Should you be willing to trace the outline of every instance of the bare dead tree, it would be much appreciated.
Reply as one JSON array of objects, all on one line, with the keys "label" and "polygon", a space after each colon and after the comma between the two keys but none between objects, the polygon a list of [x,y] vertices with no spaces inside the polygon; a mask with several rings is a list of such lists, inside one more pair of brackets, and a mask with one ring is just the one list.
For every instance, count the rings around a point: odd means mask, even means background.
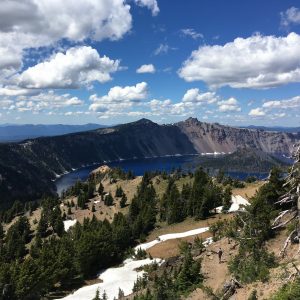
[{"label": "bare dead tree", "polygon": [[[280,253],[283,258],[287,247],[293,238],[300,241],[300,224],[299,226],[300,218],[300,144],[297,145],[294,145],[295,149],[293,156],[295,161],[285,181],[284,187],[285,185],[288,189],[288,192],[281,197],[276,203],[280,205],[290,204],[291,208],[280,213],[278,217],[277,217],[272,225],[272,228],[275,229],[285,226],[293,220],[296,220],[297,224],[296,225],[296,230],[292,231],[286,240],[282,249]],[[287,215],[289,213],[290,217],[284,221],[282,221],[283,217]],[[300,242],[299,244],[299,252],[300,250]]]}]

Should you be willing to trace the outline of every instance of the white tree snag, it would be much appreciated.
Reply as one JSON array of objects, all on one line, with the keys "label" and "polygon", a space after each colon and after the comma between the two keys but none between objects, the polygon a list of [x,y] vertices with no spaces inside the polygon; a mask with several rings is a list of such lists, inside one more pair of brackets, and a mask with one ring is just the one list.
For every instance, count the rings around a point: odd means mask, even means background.
[{"label": "white tree snag", "polygon": [[[279,199],[276,203],[281,205],[284,204],[291,203],[292,207],[290,210],[281,212],[280,214],[274,221],[272,229],[274,229],[285,226],[287,224],[292,220],[296,218],[297,222],[295,230],[292,231],[286,240],[282,249],[280,252],[280,256],[284,257],[287,247],[291,241],[292,238],[296,233],[299,244],[299,249],[298,254],[300,251],[300,227],[299,223],[300,217],[300,144],[298,144],[295,152],[293,156],[296,162],[293,165],[284,185],[285,186],[289,187],[289,191]],[[278,222],[281,222],[283,216],[287,214],[290,211],[295,211],[294,216],[290,219],[282,223],[278,224]]]},{"label": "white tree snag", "polygon": [[296,233],[296,230],[295,230],[293,231],[292,231],[286,240],[283,247],[280,252],[280,256],[283,258],[285,254],[286,249],[289,244],[294,233]]}]

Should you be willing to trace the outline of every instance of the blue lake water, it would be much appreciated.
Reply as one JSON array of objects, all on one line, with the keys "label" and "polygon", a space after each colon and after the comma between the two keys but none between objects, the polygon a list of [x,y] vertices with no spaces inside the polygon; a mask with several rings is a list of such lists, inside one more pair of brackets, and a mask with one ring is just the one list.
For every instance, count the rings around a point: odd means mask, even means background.
[{"label": "blue lake water", "polygon": [[[140,159],[128,160],[106,163],[109,167],[118,167],[126,171],[132,170],[134,174],[138,176],[143,175],[147,171],[165,171],[168,173],[175,169],[181,168],[183,171],[194,170],[199,164],[199,160],[202,157],[196,156],[191,155],[189,156],[177,156],[163,157]],[[74,184],[78,179],[83,181],[87,179],[91,171],[95,169],[102,164],[98,164],[100,165],[95,165],[81,168],[64,175],[58,179],[56,181],[57,192],[60,194],[61,192]],[[227,174],[232,177],[238,179],[243,180],[249,176],[255,176],[260,179],[264,179],[269,175],[266,173],[259,173],[237,172],[228,172]]]}]

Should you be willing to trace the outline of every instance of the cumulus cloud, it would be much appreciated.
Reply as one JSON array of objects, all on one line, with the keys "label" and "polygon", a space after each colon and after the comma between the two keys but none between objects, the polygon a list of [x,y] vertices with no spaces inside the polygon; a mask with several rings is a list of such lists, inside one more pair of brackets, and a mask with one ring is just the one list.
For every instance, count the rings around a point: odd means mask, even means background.
[{"label": "cumulus cloud", "polygon": [[261,117],[266,115],[266,113],[260,108],[254,108],[256,109],[251,109],[248,115],[254,117]]},{"label": "cumulus cloud", "polygon": [[17,97],[14,101],[10,100],[11,105],[8,109],[15,110],[20,112],[29,111],[37,113],[38,112],[52,110],[57,110],[63,108],[83,105],[85,103],[77,97],[72,96],[69,94],[63,94],[61,95],[57,94],[52,90],[40,93],[36,95],[28,96],[21,96]]},{"label": "cumulus cloud", "polygon": [[77,0],[75,6],[73,0],[56,1],[40,0],[26,0],[22,1],[12,0],[8,0],[1,3],[0,18],[0,68],[6,75],[11,74],[17,70],[22,66],[23,50],[27,49],[52,45],[61,39],[65,39],[76,42],[82,41],[89,38],[96,41],[100,41],[104,39],[117,40],[121,38],[131,29],[132,19],[130,12],[130,6],[122,0]]},{"label": "cumulus cloud", "polygon": [[292,7],[283,12],[280,13],[281,17],[281,26],[284,27],[288,27],[291,25],[296,24],[300,24],[300,11],[299,9],[295,7]]},{"label": "cumulus cloud", "polygon": [[181,29],[180,31],[181,35],[185,36],[190,37],[195,40],[199,39],[200,38],[204,38],[203,34],[196,31],[195,29],[191,28],[184,28],[186,29]]},{"label": "cumulus cloud", "polygon": [[160,11],[158,5],[157,0],[135,0],[135,3],[138,5],[144,7],[142,6],[146,7],[151,10],[153,16],[154,16],[158,15],[159,11]]},{"label": "cumulus cloud", "polygon": [[124,109],[131,107],[134,103],[138,103],[146,98],[148,94],[148,87],[146,82],[142,82],[132,86],[126,86],[124,87],[116,86],[110,89],[107,95],[100,97],[96,95],[92,95],[89,99],[95,103],[90,105],[89,109],[96,112],[119,111],[121,112]]},{"label": "cumulus cloud", "polygon": [[201,93],[199,89],[198,88],[194,88],[186,91],[185,95],[183,96],[182,101],[184,102],[203,103],[207,103],[209,104],[214,103],[217,101],[218,97],[215,92],[209,92]]},{"label": "cumulus cloud", "polygon": [[197,50],[192,52],[191,56],[184,62],[182,67],[178,72],[180,77],[189,82],[200,80],[205,82],[212,88],[216,88],[227,85],[234,88],[269,88],[278,86],[292,82],[300,82],[300,36],[295,33],[290,33],[287,37],[282,37],[255,35],[248,38],[236,38],[235,40],[224,45],[202,46]]},{"label": "cumulus cloud", "polygon": [[171,99],[162,100],[152,99],[148,104],[150,107],[151,111],[151,115],[159,116],[164,115],[173,115],[182,116],[186,115],[186,109],[185,104],[181,102],[177,103],[172,103]]},{"label": "cumulus cloud", "polygon": [[219,111],[222,112],[231,112],[235,111],[237,112],[241,111],[241,109],[238,102],[235,98],[231,97],[232,98],[228,98],[230,99],[220,101],[217,103],[219,107],[218,108]]},{"label": "cumulus cloud", "polygon": [[156,69],[155,71],[155,68],[153,64],[147,64],[140,66],[136,71],[136,73],[155,73]]},{"label": "cumulus cloud", "polygon": [[102,83],[111,80],[110,73],[116,72],[119,68],[119,60],[112,60],[105,56],[101,57],[95,49],[85,46],[71,48],[64,53],[57,53],[48,60],[27,69],[17,78],[18,85],[24,88],[40,89],[41,88],[77,88],[84,85],[87,85],[95,81]]},{"label": "cumulus cloud", "polygon": [[292,98],[284,100],[275,100],[267,101],[263,104],[263,108],[268,109],[277,109],[275,108],[282,109],[287,109],[300,108],[300,96],[297,96]]}]

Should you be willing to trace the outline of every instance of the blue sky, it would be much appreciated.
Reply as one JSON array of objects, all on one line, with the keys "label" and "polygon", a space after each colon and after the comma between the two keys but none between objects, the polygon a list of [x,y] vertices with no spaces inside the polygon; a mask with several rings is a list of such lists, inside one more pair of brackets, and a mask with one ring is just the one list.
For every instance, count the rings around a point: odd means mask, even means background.
[{"label": "blue sky", "polygon": [[266,0],[256,1],[191,0],[187,1],[179,0],[78,0],[75,7],[71,0],[49,4],[46,0],[28,0],[21,2],[13,0],[5,0],[0,9],[0,123],[56,123],[75,124],[88,123],[115,124],[147,118],[160,123],[170,123],[185,119],[191,116],[203,121],[235,125],[263,125],[300,126],[300,7],[296,1]]}]

